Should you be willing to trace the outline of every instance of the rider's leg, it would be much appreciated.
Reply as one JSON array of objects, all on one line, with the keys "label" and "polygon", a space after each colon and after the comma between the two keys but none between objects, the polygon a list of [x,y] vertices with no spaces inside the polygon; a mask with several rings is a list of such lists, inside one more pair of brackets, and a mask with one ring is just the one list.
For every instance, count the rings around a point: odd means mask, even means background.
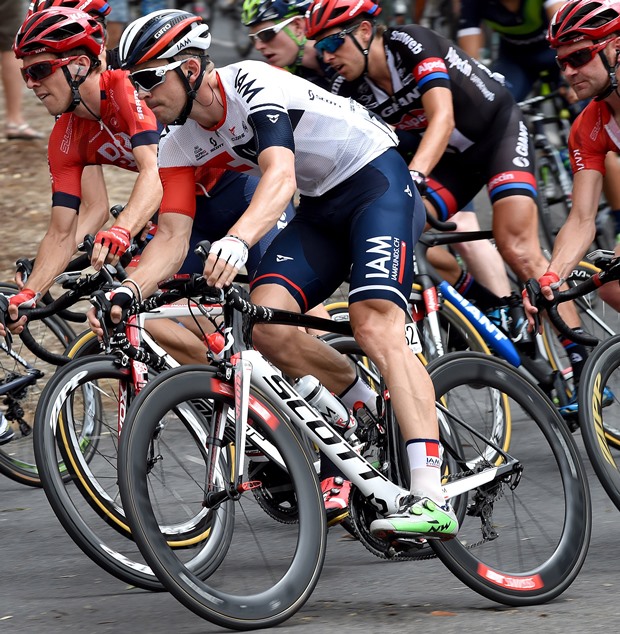
[{"label": "rider's leg", "polygon": [[[478,282],[499,297],[508,296],[512,292],[501,255],[489,240],[477,240],[479,241],[464,242],[453,245],[454,250],[461,256],[467,265],[468,270]],[[460,211],[451,217],[450,221],[457,223],[457,231],[480,231],[480,226],[476,214],[469,211]]]}]

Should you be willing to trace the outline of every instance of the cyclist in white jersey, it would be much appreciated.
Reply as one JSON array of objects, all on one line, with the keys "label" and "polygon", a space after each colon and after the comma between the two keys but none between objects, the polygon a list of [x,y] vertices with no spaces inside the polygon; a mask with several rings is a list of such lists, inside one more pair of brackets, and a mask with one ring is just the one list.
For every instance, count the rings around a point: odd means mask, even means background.
[{"label": "cyclist in white jersey", "polygon": [[[378,533],[445,539],[455,536],[459,525],[441,490],[438,433],[433,386],[424,368],[408,348],[404,335],[405,308],[412,281],[412,250],[425,222],[424,208],[404,161],[395,150],[396,140],[392,130],[357,103],[333,95],[300,78],[260,62],[244,61],[216,70],[205,52],[210,38],[208,27],[192,14],[171,10],[156,12],[131,23],[123,34],[119,49],[123,66],[129,69],[136,89],[163,124],[176,124],[159,143],[159,168],[164,190],[158,232],[144,253],[130,286],[124,286],[112,297],[112,320],[118,320],[134,299],[135,286],[145,294],[154,291],[158,280],[175,271],[186,250],[190,223],[185,214],[194,201],[194,168],[198,165],[215,165],[259,175],[260,181],[249,207],[224,238],[213,243],[203,274],[218,289],[231,283],[247,257],[247,250],[275,223],[297,187],[302,194],[297,215],[274,240],[262,260],[252,286],[253,302],[300,312],[329,296],[350,273],[350,318],[356,339],[377,365],[386,380],[411,460],[411,489],[395,515],[376,520],[371,529]],[[337,395],[354,388],[355,374],[341,356],[319,340],[289,326],[265,325],[254,328],[254,345],[291,378],[312,374]],[[101,336],[100,324],[91,310],[91,326]]]}]

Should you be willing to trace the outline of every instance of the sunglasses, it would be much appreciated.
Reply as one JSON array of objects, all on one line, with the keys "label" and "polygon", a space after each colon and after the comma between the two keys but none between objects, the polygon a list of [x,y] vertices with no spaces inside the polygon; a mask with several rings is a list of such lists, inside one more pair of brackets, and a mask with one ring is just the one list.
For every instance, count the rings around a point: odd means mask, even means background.
[{"label": "sunglasses", "polygon": [[26,83],[29,79],[34,82],[38,82],[50,76],[59,68],[69,64],[78,58],[78,56],[74,56],[52,60],[41,61],[21,69],[22,77]]},{"label": "sunglasses", "polygon": [[258,40],[264,43],[272,41],[281,30],[293,21],[300,16],[293,16],[273,26],[265,28],[255,33],[249,34],[250,40],[254,43]]},{"label": "sunglasses", "polygon": [[361,25],[357,24],[355,25],[341,31],[341,32],[330,35],[315,42],[314,47],[321,55],[326,52],[332,54],[342,46],[346,40],[346,36],[350,34],[357,29]]},{"label": "sunglasses", "polygon": [[574,69],[579,68],[589,63],[600,51],[604,49],[611,39],[606,41],[601,42],[591,47],[587,47],[576,50],[569,54],[561,57],[556,56],[556,63],[563,72],[568,64]]},{"label": "sunglasses", "polygon": [[189,60],[188,58],[162,66],[136,71],[129,74],[129,79],[136,90],[141,90],[144,92],[150,92],[165,81],[167,71],[177,68]]}]

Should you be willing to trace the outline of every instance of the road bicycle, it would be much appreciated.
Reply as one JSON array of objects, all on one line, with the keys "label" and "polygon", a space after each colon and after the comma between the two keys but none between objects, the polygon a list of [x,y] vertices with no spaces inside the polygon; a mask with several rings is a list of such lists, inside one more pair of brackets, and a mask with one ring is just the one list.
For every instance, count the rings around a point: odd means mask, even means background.
[{"label": "road bicycle", "polygon": [[[620,387],[619,379],[620,355],[620,336],[616,335],[597,346],[587,360],[582,375],[579,390],[579,421],[582,437],[588,456],[601,483],[615,505],[620,509],[620,472],[618,468],[617,454],[620,449],[620,427],[618,422]],[[540,306],[546,309],[554,323],[566,336],[586,345],[596,345],[596,339],[574,333],[562,321],[557,312],[556,305],[592,291],[606,283],[614,282],[620,279],[620,259],[613,257],[613,251],[603,255],[598,251],[601,271],[590,279],[567,291],[557,293],[552,303],[537,295],[537,285],[530,282],[531,295]]]},{"label": "road bicycle", "polygon": [[[388,391],[382,384],[379,411],[387,458],[375,468],[358,446],[359,452],[326,423],[322,416],[296,393],[294,385],[250,347],[251,324],[261,322],[328,328],[342,325],[256,305],[240,298],[232,286],[223,295],[227,323],[238,310],[252,321],[244,330],[244,348],[206,366],[187,366],[164,372],[146,385],[131,405],[123,427],[123,441],[119,448],[119,481],[122,503],[134,538],[148,564],[166,588],[189,609],[214,623],[239,630],[275,625],[287,619],[305,603],[318,579],[325,553],[325,516],[312,459],[299,438],[306,437],[331,459],[353,484],[350,511],[359,539],[370,538],[369,522],[378,515],[395,511],[408,479]],[[463,582],[490,599],[513,605],[531,605],[550,600],[565,590],[575,578],[587,552],[591,521],[589,494],[580,458],[565,425],[546,396],[504,362],[485,355],[462,353],[443,357],[428,367],[436,389],[445,459],[445,491],[463,520],[460,537],[449,542],[430,542],[437,555]],[[189,545],[183,550],[170,548],[161,527],[173,523],[190,524],[206,510],[218,514],[234,513],[231,532],[215,544],[222,561],[205,576],[201,568],[209,540]],[[490,405],[485,396],[491,390],[500,390],[510,401],[513,436],[508,452],[483,433]],[[263,510],[251,492],[265,487],[265,480],[278,483],[272,491],[282,505],[294,505],[297,522],[278,522]],[[388,557],[420,547],[419,540],[374,540]],[[252,410],[250,394],[268,406],[262,419],[247,421],[247,412]],[[200,415],[188,421],[181,411],[205,403]],[[560,502],[561,512],[550,512],[544,494]],[[226,450],[225,468],[219,460]],[[272,468],[280,477],[272,480]]]},{"label": "road bicycle", "polygon": [[[68,322],[85,322],[85,315],[66,310],[82,298],[80,292],[88,293],[98,287],[91,277],[88,284],[77,292],[71,292],[55,303],[49,293],[32,309],[22,310],[21,314],[28,315],[28,321],[24,330],[16,339],[10,335],[0,345],[0,395],[2,399],[2,413],[12,426],[14,437],[7,443],[0,446],[0,472],[18,482],[32,486],[41,485],[34,457],[32,429],[37,402],[46,383],[57,368],[68,361],[65,351],[66,346],[74,339],[75,333]],[[17,285],[0,283],[0,317],[4,319],[9,298],[18,292]],[[73,270],[83,268],[88,265],[88,256],[77,256],[68,266],[64,277],[70,277]]]},{"label": "road bicycle", "polygon": [[[52,378],[40,398],[36,413],[34,448],[44,490],[52,508],[66,531],[86,555],[111,574],[129,584],[150,590],[162,590],[161,585],[134,546],[118,493],[117,461],[118,445],[127,407],[146,382],[164,369],[180,365],[152,337],[146,328],[150,320],[200,316],[215,321],[222,312],[220,303],[168,305],[164,294],[144,303],[151,312],[145,313],[140,308],[128,318],[127,324],[102,345],[90,330],[77,337],[66,353],[73,359]],[[185,547],[185,542],[200,541],[202,533],[210,534],[213,527],[206,516],[186,530],[177,525],[168,528],[169,543],[174,547]],[[94,303],[107,301],[100,293],[94,293]],[[286,513],[286,509],[272,505],[271,513]],[[254,416],[261,416],[266,408],[257,406]],[[266,497],[262,504],[268,511],[270,502]],[[226,524],[216,524],[217,530],[225,530]],[[85,429],[97,430],[86,435]],[[205,362],[209,352],[205,346]]]}]

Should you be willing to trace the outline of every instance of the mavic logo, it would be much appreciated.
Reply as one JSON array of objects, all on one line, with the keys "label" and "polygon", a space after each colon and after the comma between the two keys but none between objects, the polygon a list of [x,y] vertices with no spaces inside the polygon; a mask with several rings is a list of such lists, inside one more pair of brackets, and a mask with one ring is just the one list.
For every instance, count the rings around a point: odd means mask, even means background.
[{"label": "mavic logo", "polygon": [[278,255],[280,254],[276,255],[276,262],[292,261],[294,259],[293,257],[280,255]]},{"label": "mavic logo", "polygon": [[267,117],[272,123],[276,123],[278,120],[280,115],[278,114],[268,114]]}]

